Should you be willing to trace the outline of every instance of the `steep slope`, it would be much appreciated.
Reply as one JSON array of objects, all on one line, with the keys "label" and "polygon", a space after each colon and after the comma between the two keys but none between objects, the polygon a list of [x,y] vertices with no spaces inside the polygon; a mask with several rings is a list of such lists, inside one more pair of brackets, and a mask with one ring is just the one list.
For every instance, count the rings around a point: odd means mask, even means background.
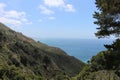
[{"label": "steep slope", "polygon": [[0,23],[0,79],[11,80],[47,80],[45,79],[54,80],[58,80],[71,79],[68,77],[74,76],[80,72],[84,66],[85,64],[77,59],[73,57],[66,54],[65,52],[58,48],[49,46],[40,42],[37,42],[32,39],[25,36],[20,33],[14,31],[5,26],[4,24]]},{"label": "steep slope", "polygon": [[99,53],[95,56],[93,56],[88,65],[85,67],[84,68],[77,77],[77,80],[89,80],[87,79],[92,80],[120,80],[120,39],[118,39],[114,42],[112,43],[114,44],[108,45],[103,45],[108,49],[105,51],[103,51]]}]

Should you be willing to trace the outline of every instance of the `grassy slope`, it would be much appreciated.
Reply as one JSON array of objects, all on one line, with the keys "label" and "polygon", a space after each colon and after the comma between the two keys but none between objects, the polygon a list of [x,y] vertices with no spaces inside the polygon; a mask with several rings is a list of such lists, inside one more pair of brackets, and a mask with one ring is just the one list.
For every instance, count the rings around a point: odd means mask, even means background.
[{"label": "grassy slope", "polygon": [[4,24],[0,23],[0,79],[11,80],[35,80],[56,79],[54,80],[58,79],[62,80],[65,79],[69,79],[70,76],[74,76],[80,72],[84,66],[85,64],[82,62],[73,57],[68,55],[63,51],[60,49],[55,47],[51,47],[47,45],[40,42],[35,42],[34,40],[12,30],[5,26]]}]

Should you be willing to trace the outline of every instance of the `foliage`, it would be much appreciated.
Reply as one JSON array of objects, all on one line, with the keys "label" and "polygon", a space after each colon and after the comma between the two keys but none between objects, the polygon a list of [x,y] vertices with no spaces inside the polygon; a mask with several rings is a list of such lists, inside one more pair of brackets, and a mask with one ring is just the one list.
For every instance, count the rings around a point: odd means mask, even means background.
[{"label": "foliage", "polygon": [[23,76],[21,71],[13,65],[11,66],[7,67],[9,66],[0,66],[0,79],[5,80],[25,80],[25,77]]},{"label": "foliage", "polygon": [[93,23],[97,24],[99,26],[98,31],[96,34],[96,36],[100,37],[99,38],[112,35],[119,36],[120,34],[120,1],[118,0],[96,0],[96,7],[97,7],[99,11],[94,13],[94,18],[98,20]]},{"label": "foliage", "polygon": [[94,34],[99,38],[109,37],[109,36],[113,35],[118,38],[113,42],[114,43],[109,45],[107,44],[104,45],[107,50],[106,51],[102,51],[97,54],[97,55],[92,57],[92,59],[91,59],[89,64],[85,67],[84,68],[77,77],[76,79],[79,80],[120,80],[120,57],[119,59],[120,55],[120,38],[119,40],[120,32],[120,0],[96,0],[96,6],[98,9],[98,11],[94,13],[93,17],[96,19],[97,19],[94,23],[98,25],[99,27],[96,29],[98,30],[97,33]]},{"label": "foliage", "polygon": [[108,48],[109,48],[108,50],[104,51],[103,51],[99,53],[95,56],[91,57],[93,58],[91,59],[89,64],[85,67],[84,68],[77,77],[78,79],[79,80],[99,80],[99,79],[103,80],[101,79],[106,80],[119,80],[120,78],[120,57],[119,59],[120,55],[120,47],[119,45],[120,41],[118,38],[113,44],[109,45],[104,45]]},{"label": "foliage", "polygon": [[85,64],[77,59],[73,57],[66,54],[65,52],[58,48],[52,47],[49,46],[40,42],[37,42],[25,36],[20,33],[18,33],[6,27],[4,24],[0,23],[0,79],[5,80],[45,80],[49,79],[54,80],[67,80],[71,79],[69,77],[77,74],[81,71]]}]

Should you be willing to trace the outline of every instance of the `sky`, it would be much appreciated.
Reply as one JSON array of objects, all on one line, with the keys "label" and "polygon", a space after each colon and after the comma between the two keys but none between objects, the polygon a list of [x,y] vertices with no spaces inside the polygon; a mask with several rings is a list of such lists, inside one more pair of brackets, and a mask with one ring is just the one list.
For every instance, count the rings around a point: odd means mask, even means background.
[{"label": "sky", "polygon": [[31,37],[32,38],[76,38],[85,39],[96,38],[94,34],[97,31],[96,28],[98,26],[93,23],[95,20],[93,17],[94,12],[97,10],[95,4],[95,0],[0,0],[0,22],[4,23],[5,24],[12,29],[18,32],[20,32],[27,36]]}]

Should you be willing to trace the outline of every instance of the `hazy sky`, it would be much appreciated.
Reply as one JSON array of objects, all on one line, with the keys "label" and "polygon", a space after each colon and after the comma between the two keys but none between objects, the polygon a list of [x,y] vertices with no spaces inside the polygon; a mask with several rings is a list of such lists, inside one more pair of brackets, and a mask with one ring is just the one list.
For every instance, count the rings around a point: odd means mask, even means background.
[{"label": "hazy sky", "polygon": [[4,23],[9,26],[9,27],[30,37],[37,38],[95,38],[94,33],[96,32],[96,28],[97,26],[93,24],[94,20],[92,14],[93,16],[94,11],[96,11],[95,2],[94,0],[0,0],[0,22]]}]

